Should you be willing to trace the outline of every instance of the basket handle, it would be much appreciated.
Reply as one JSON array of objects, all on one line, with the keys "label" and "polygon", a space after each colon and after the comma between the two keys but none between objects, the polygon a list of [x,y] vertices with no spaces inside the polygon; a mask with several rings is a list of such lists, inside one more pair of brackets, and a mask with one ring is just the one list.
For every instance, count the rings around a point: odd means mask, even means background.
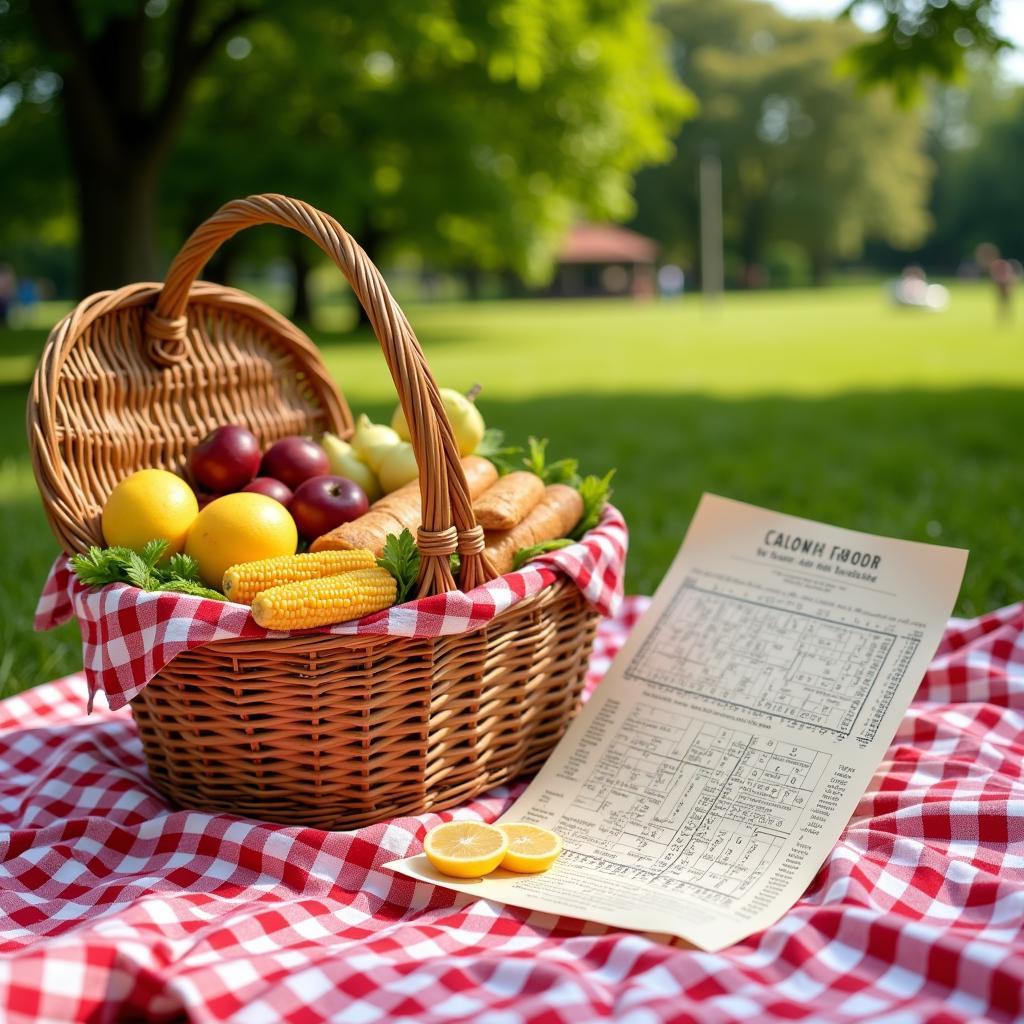
[{"label": "basket handle", "polygon": [[342,271],[367,315],[379,341],[408,423],[421,483],[422,518],[416,541],[421,553],[419,591],[421,597],[453,590],[456,586],[450,570],[449,556],[458,550],[461,560],[461,584],[467,591],[498,575],[484,554],[484,536],[473,515],[471,500],[453,433],[436,384],[412,328],[370,258],[335,219],[303,202],[276,194],[263,194],[229,202],[195,230],[173,260],[154,308],[147,315],[144,329],[152,359],[167,366],[182,358],[187,328],[186,309],[192,284],[217,247],[243,229],[266,223],[292,228],[312,240]]}]

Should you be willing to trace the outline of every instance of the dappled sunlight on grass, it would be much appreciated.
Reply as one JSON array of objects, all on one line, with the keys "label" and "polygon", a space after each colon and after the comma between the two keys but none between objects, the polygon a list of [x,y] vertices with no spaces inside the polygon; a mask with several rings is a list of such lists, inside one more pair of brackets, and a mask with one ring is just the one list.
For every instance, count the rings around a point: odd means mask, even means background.
[{"label": "dappled sunlight on grass", "polygon": [[[481,381],[487,394],[502,397],[529,397],[566,391],[608,393],[624,389],[665,394],[689,390],[719,395],[793,394],[822,395],[857,389],[1024,385],[1024,320],[1017,326],[996,324],[993,296],[985,285],[955,286],[950,310],[939,314],[891,307],[880,284],[822,291],[728,294],[718,307],[707,308],[696,295],[674,302],[635,303],[631,301],[521,302],[411,306],[407,311],[439,381],[459,388]],[[346,389],[376,398],[394,394],[374,339],[340,340],[337,336],[319,335],[329,367]]]}]

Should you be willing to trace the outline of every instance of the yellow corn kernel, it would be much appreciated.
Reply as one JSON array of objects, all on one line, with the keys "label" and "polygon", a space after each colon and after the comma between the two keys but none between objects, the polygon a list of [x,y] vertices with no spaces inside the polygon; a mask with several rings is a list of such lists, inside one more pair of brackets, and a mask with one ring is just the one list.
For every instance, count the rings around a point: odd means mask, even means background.
[{"label": "yellow corn kernel", "polygon": [[269,588],[258,593],[252,603],[252,614],[258,625],[275,630],[289,630],[310,628],[347,621],[390,607],[395,601],[397,594],[395,578],[384,568],[374,567],[361,569],[318,579],[295,582]]},{"label": "yellow corn kernel", "polygon": [[377,563],[373,553],[364,549],[336,550],[280,556],[231,566],[224,575],[222,589],[228,600],[249,605],[258,593],[269,588],[290,583],[321,578],[359,569],[372,567]]}]

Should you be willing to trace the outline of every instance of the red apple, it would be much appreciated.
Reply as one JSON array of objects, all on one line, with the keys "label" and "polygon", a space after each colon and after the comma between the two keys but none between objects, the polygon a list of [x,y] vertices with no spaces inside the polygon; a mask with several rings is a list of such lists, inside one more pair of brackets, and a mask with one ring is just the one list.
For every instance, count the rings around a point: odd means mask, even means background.
[{"label": "red apple", "polygon": [[299,436],[288,436],[274,443],[264,454],[259,469],[260,476],[269,476],[281,481],[293,491],[307,479],[329,473],[329,461],[324,450],[310,439]]},{"label": "red apple", "polygon": [[260,446],[254,434],[244,427],[237,425],[226,425],[216,429],[206,436],[190,453],[189,468],[194,481],[204,489],[220,494],[235,491],[250,482],[256,474],[260,463]]},{"label": "red apple", "polygon": [[259,476],[243,487],[242,491],[262,494],[270,497],[288,507],[294,494],[291,489],[279,480],[265,476]]},{"label": "red apple", "polygon": [[367,511],[369,504],[366,494],[356,483],[344,477],[329,475],[320,475],[304,482],[296,489],[289,507],[300,533],[309,540],[315,539],[342,524],[358,518]]}]

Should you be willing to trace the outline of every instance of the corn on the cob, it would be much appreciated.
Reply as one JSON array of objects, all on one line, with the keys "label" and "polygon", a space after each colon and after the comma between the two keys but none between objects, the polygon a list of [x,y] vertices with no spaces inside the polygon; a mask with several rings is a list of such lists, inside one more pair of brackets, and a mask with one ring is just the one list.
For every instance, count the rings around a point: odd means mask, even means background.
[{"label": "corn on the cob", "polygon": [[314,580],[306,580],[269,588],[258,593],[252,603],[252,614],[258,624],[268,629],[285,630],[311,628],[350,620],[391,606],[396,600],[396,581],[387,570],[374,566]]},{"label": "corn on the cob", "polygon": [[354,570],[373,567],[376,563],[375,556],[367,549],[353,549],[342,551],[324,551],[316,553],[287,555],[234,565],[227,570],[223,579],[223,591],[228,600],[249,605],[257,594],[269,588],[299,581],[316,579]]}]

